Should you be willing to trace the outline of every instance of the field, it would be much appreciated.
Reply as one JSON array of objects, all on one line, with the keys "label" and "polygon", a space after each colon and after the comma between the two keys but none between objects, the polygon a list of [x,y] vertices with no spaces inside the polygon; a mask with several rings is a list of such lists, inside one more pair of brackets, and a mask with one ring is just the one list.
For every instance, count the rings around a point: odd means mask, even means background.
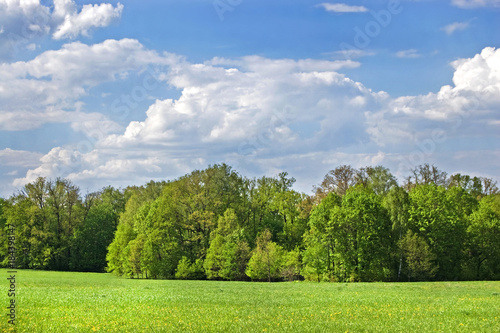
[{"label": "field", "polygon": [[[500,282],[384,283],[364,283],[348,284],[299,282],[295,283],[259,283],[204,281],[168,281],[124,279],[105,274],[27,271],[18,271],[16,277],[16,332],[192,332],[381,332],[500,332]],[[13,327],[7,323],[8,289],[7,270],[0,270],[2,294],[1,298],[3,311],[0,332],[6,332]]]}]

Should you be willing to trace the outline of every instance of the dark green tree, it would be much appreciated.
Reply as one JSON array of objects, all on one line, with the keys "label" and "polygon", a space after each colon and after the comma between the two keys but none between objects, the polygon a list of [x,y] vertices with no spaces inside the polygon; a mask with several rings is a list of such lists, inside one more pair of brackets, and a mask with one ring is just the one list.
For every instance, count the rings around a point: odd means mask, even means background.
[{"label": "dark green tree", "polygon": [[78,227],[74,234],[73,247],[73,254],[71,266],[73,270],[93,272],[104,272],[106,267],[106,258],[108,247],[113,239],[118,217],[112,206],[106,203],[102,203],[94,206],[90,209],[82,225]]},{"label": "dark green tree", "polygon": [[422,237],[415,234],[409,229],[406,234],[398,243],[404,255],[404,260],[407,271],[408,281],[414,280],[421,281],[432,279],[438,270],[438,266],[435,263],[436,256],[430,249],[430,248],[426,242]]}]

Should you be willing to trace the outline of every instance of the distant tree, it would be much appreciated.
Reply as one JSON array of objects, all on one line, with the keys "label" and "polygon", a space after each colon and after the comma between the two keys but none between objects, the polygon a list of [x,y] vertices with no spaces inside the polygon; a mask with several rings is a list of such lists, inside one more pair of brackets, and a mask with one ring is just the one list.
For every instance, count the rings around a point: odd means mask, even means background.
[{"label": "distant tree", "polygon": [[434,277],[439,267],[434,263],[436,256],[431,250],[424,238],[420,237],[409,229],[407,233],[398,243],[398,244],[404,254],[404,261],[407,267],[408,282],[412,279],[417,280],[428,280]]},{"label": "distant tree", "polygon": [[243,236],[243,230],[239,228],[236,215],[233,209],[228,209],[219,219],[217,228],[213,234],[213,239],[210,244],[204,264],[205,271],[209,279],[241,280],[245,278],[245,271],[250,255],[250,250],[248,245]]},{"label": "distant tree", "polygon": [[392,225],[392,241],[391,248],[396,249],[395,257],[398,263],[397,276],[397,281],[400,281],[403,262],[403,252],[400,247],[397,246],[397,242],[401,241],[406,234],[408,229],[408,224],[409,216],[408,212],[410,203],[408,194],[403,188],[396,186],[391,188],[383,200],[383,205],[387,211]]},{"label": "distant tree", "polygon": [[[151,266],[154,257],[152,253],[151,241],[146,237],[144,228],[141,229],[140,224],[145,222],[151,203],[159,197],[166,185],[164,182],[151,182],[144,186],[126,187],[122,197],[126,200],[124,211],[119,214],[119,219],[114,236],[113,240],[109,246],[106,258],[108,263],[107,268],[107,272],[113,272],[118,275],[131,275],[146,269],[140,262],[148,262]],[[111,205],[116,213],[120,212],[123,208],[119,191],[109,188],[105,188],[102,193],[98,193],[92,200],[101,200]],[[142,251],[147,252],[149,256],[145,256],[144,253],[138,253],[137,243],[132,249],[134,250],[131,257],[131,250],[130,243],[142,233],[144,242]],[[131,258],[136,258],[133,259],[134,265],[130,262]],[[157,277],[159,277],[158,272],[155,272]]]},{"label": "distant tree", "polygon": [[411,170],[411,174],[406,180],[405,187],[409,190],[417,185],[425,185],[434,184],[440,186],[447,186],[448,182],[447,173],[438,169],[436,166],[427,164],[423,164],[425,165],[420,165]]},{"label": "distant tree", "polygon": [[102,203],[91,208],[84,221],[77,229],[74,234],[72,256],[70,265],[73,270],[95,272],[104,272],[106,267],[106,257],[108,247],[112,241],[114,236],[115,227],[117,223],[118,216],[110,204]]},{"label": "distant tree", "polygon": [[491,195],[498,194],[499,192],[499,190],[497,186],[497,182],[490,178],[482,177],[481,179],[483,187],[483,195]]},{"label": "distant tree", "polygon": [[381,166],[377,166],[375,167],[371,167],[367,168],[368,178],[368,182],[367,186],[373,190],[375,194],[384,196],[393,188],[397,186],[397,182],[395,177],[391,173],[389,169]]},{"label": "distant tree", "polygon": [[470,177],[469,175],[453,174],[449,179],[448,188],[458,187],[462,188],[472,195],[474,198],[478,198],[482,193],[482,188],[481,179],[477,177]]},{"label": "distant tree", "polygon": [[225,243],[222,254],[224,259],[224,263],[220,272],[220,277],[227,280],[245,280],[246,276],[245,271],[250,258],[250,249],[246,241],[238,237],[233,236]]},{"label": "distant tree", "polygon": [[312,230],[304,235],[304,239],[305,249],[303,253],[303,265],[304,263],[303,274],[307,280],[317,280],[319,283],[325,276],[327,279],[330,274],[328,274],[330,266],[329,262],[333,262],[332,253],[329,252],[329,245],[324,237]]},{"label": "distant tree", "polygon": [[203,278],[204,274],[203,273],[203,263],[201,259],[197,259],[195,263],[192,263],[190,259],[185,256],[179,261],[175,274],[175,278],[179,279],[190,280]]},{"label": "distant tree", "polygon": [[128,249],[129,247],[128,256],[128,267],[130,268],[130,272],[132,277],[140,277],[145,273],[147,277],[147,271],[143,269],[142,262],[142,255],[144,248],[146,239],[145,235],[141,233],[133,240],[128,243]]},{"label": "distant tree", "polygon": [[121,190],[113,188],[112,186],[107,186],[101,190],[100,194],[100,198],[102,202],[109,205],[117,215],[121,214],[125,209],[126,202],[124,193]]},{"label": "distant tree", "polygon": [[292,281],[299,278],[302,268],[301,258],[300,251],[297,247],[296,249],[284,253],[283,258],[283,262],[281,270],[281,276],[288,281]]},{"label": "distant tree", "polygon": [[423,238],[429,246],[431,250],[436,256],[436,263],[440,266],[435,278],[442,280],[452,280],[459,279],[463,257],[464,244],[466,239],[467,222],[465,213],[472,210],[473,198],[461,188],[453,188],[448,191],[443,187],[432,183],[427,185],[417,185],[410,193],[409,222],[409,228]]},{"label": "distant tree", "polygon": [[500,194],[483,197],[479,203],[479,208],[470,215],[470,223],[467,230],[469,238],[468,256],[469,256],[468,262],[469,266],[473,273],[469,277],[475,279],[500,279]]},{"label": "distant tree", "polygon": [[312,209],[308,224],[311,231],[304,233],[304,242],[305,248],[303,257],[304,265],[304,273],[307,279],[312,279],[314,276],[319,282],[325,273],[329,277],[333,276],[333,268],[335,247],[333,231],[337,231],[330,228],[330,222],[332,211],[335,207],[340,206],[342,200],[340,196],[331,191],[319,204]]},{"label": "distant tree", "polygon": [[224,236],[220,235],[216,235],[212,241],[211,240],[210,246],[207,252],[206,258],[204,262],[204,266],[206,273],[208,279],[222,279],[223,277],[222,270],[225,266],[224,249],[225,241]]},{"label": "distant tree", "polygon": [[356,184],[356,178],[357,170],[348,165],[343,165],[329,171],[325,176],[321,184],[315,188],[316,195],[320,201],[324,197],[329,193],[332,192],[342,196],[346,193],[348,189]]},{"label": "distant tree", "polygon": [[254,250],[247,267],[246,274],[253,280],[268,280],[269,282],[280,277],[283,260],[283,249],[274,242],[270,241],[272,236],[270,231],[266,229],[257,237],[257,246]]},{"label": "distant tree", "polygon": [[335,269],[336,278],[341,281],[372,281],[390,279],[390,247],[391,225],[387,212],[382,205],[379,197],[368,189],[358,187],[350,189],[342,199],[341,206],[334,207],[331,216],[330,228],[335,246]]}]

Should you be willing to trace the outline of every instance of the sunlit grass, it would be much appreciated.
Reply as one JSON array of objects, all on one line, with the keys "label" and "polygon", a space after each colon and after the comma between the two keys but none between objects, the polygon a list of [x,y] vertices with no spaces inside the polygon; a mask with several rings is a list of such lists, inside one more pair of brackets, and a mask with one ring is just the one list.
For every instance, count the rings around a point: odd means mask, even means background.
[{"label": "sunlit grass", "polygon": [[[242,332],[275,332],[279,331],[302,332],[416,332],[500,332],[500,282],[385,283],[336,284],[332,283],[263,283],[196,281],[129,280],[106,274],[18,271],[17,278],[17,332]],[[6,270],[0,270],[0,277],[5,275],[0,305],[6,314],[8,305]],[[7,316],[3,314],[0,332],[8,332]]]}]

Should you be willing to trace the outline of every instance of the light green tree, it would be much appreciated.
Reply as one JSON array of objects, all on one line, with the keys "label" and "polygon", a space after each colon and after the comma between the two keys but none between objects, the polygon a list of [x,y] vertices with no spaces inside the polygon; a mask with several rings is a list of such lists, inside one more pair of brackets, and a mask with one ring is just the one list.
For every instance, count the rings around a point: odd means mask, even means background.
[{"label": "light green tree", "polygon": [[500,279],[500,194],[483,197],[479,203],[479,208],[470,215],[470,222],[467,230],[469,242],[467,251],[469,268],[473,272],[468,276],[473,279]]},{"label": "light green tree", "polygon": [[253,252],[252,257],[251,257],[246,270],[246,274],[253,280],[266,280],[271,282],[271,280],[279,278],[281,275],[281,270],[283,262],[283,248],[271,241],[272,234],[267,228],[257,237],[257,245]]}]

